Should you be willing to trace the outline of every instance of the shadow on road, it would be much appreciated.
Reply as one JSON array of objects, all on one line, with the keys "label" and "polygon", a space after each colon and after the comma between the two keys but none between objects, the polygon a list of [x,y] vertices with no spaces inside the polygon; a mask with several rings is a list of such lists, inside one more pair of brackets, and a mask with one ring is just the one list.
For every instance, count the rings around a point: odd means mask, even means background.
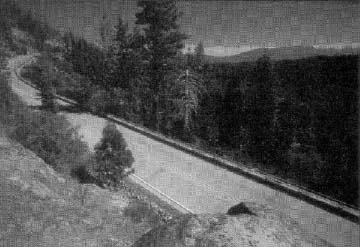
[{"label": "shadow on road", "polygon": [[[58,112],[75,113],[84,113],[87,111],[85,111],[79,107],[74,105],[59,105],[57,106],[57,110]],[[28,106],[33,110],[41,110],[39,111],[47,110],[42,106]]]},{"label": "shadow on road", "polygon": [[78,106],[74,105],[60,105],[58,106],[58,110],[59,112],[76,113],[85,113],[85,111]]}]

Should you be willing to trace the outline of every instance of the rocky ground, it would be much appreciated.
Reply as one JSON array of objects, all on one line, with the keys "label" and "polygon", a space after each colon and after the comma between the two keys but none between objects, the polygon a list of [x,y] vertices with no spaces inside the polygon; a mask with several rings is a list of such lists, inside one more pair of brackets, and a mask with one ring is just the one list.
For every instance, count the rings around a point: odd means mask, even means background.
[{"label": "rocky ground", "polygon": [[76,181],[64,177],[57,173],[33,153],[10,140],[2,132],[0,139],[0,246],[35,246],[39,247],[64,246],[119,246],[123,247],[130,246],[139,247],[152,246],[156,247],[189,246],[233,247],[238,246],[331,246],[317,238],[304,233],[293,220],[276,216],[269,207],[260,206],[253,203],[243,204],[239,207],[235,207],[226,214],[202,215],[179,215],[172,219],[166,219],[171,215],[154,200],[150,203],[151,198],[136,187],[125,188],[115,192],[92,185],[80,184]]},{"label": "rocky ground", "polygon": [[115,192],[100,188],[94,185],[83,185],[71,179],[63,177],[52,169],[33,153],[20,145],[11,141],[2,134],[0,140],[0,246],[47,246],[131,246],[140,236],[153,227],[158,225],[169,215],[156,204],[146,201],[146,195],[139,193],[135,196],[136,191],[122,190]]},{"label": "rocky ground", "polygon": [[187,215],[176,218],[167,224],[154,229],[147,233],[137,241],[134,247],[196,247],[249,247],[253,246],[260,247],[282,247],[299,246],[303,247],[318,246],[320,247],[331,246],[324,241],[316,237],[305,234],[293,220],[276,216],[271,208],[250,203],[242,203],[229,214],[217,214],[211,215],[207,214],[199,215]]}]

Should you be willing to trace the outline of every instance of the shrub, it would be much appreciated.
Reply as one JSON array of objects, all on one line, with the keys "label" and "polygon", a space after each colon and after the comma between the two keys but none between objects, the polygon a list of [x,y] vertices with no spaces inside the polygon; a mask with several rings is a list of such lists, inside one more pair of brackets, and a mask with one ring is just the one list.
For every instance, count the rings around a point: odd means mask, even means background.
[{"label": "shrub", "polygon": [[97,182],[96,178],[92,172],[89,166],[83,165],[81,165],[72,169],[71,174],[73,177],[77,178],[80,183],[95,183]]},{"label": "shrub", "polygon": [[95,158],[99,166],[95,169],[98,173],[98,180],[105,184],[117,186],[123,177],[124,178],[128,174],[134,160],[131,151],[127,149],[127,146],[124,139],[122,135],[116,128],[115,124],[108,124],[103,130],[103,136],[101,140],[95,147]]},{"label": "shrub", "polygon": [[105,115],[108,109],[109,105],[110,98],[108,92],[103,89],[99,89],[98,87],[93,87],[91,95],[87,103],[87,107],[91,110],[90,111],[100,115]]},{"label": "shrub", "polygon": [[70,174],[71,170],[85,164],[89,153],[87,145],[80,139],[75,128],[71,127],[70,123],[62,116],[55,115],[49,112],[32,112],[24,115],[19,120],[13,132],[12,132],[11,137],[19,142],[27,148],[34,152],[47,163],[57,170],[66,174]]},{"label": "shrub", "polygon": [[88,170],[89,159],[90,153],[87,146],[81,139],[77,132],[76,128],[71,127],[70,123],[63,116],[59,116],[50,112],[41,112],[39,111],[33,112],[18,99],[17,95],[14,94],[9,86],[6,74],[0,72],[0,122],[5,125],[9,131],[9,136],[17,141],[27,148],[31,150],[35,153],[47,163],[59,171],[69,175],[82,168],[78,167],[86,166]]},{"label": "shrub", "polygon": [[124,214],[126,217],[130,217],[134,223],[140,223],[146,220],[148,220],[154,222],[158,222],[160,221],[160,217],[156,213],[153,208],[151,208],[149,204],[145,202],[139,201],[137,202],[133,202],[124,210]]}]

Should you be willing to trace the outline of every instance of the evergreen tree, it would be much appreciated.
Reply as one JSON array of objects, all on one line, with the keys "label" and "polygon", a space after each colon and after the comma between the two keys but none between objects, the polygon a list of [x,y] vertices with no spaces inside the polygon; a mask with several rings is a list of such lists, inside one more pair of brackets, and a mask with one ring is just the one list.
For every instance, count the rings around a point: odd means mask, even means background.
[{"label": "evergreen tree", "polygon": [[273,79],[271,65],[269,57],[263,56],[257,60],[256,65],[252,73],[252,82],[250,94],[247,107],[247,126],[250,136],[250,142],[249,151],[253,156],[263,162],[271,162],[273,151],[272,147],[273,129],[273,120],[275,107],[273,89]]},{"label": "evergreen tree", "polygon": [[1,17],[0,18],[0,40],[3,40],[7,42],[11,45],[13,41],[12,37],[12,33],[11,29],[10,20],[5,16]]},{"label": "evergreen tree", "polygon": [[142,65],[141,61],[142,47],[142,37],[138,28],[135,27],[132,33],[129,33],[127,24],[124,24],[120,17],[116,30],[117,29],[113,44],[111,46],[106,61],[106,68],[104,72],[104,76],[108,81],[107,83],[109,86],[108,90],[113,94],[114,102],[112,111],[127,119],[136,119],[141,116],[134,116],[139,114],[141,102],[141,95],[139,94],[139,90],[145,91],[145,88],[142,84],[140,87],[140,82],[143,81],[142,76]]},{"label": "evergreen tree", "polygon": [[127,149],[126,143],[121,133],[119,132],[114,124],[108,124],[103,130],[103,136],[101,140],[95,147],[95,157],[98,164],[97,171],[100,182],[110,185],[118,185],[121,180],[126,176],[131,169],[130,169],[134,160],[130,150]]},{"label": "evergreen tree", "polygon": [[63,37],[63,41],[65,46],[65,56],[69,56],[71,54],[72,50],[73,47],[75,43],[75,39],[74,35],[70,32],[66,32]]},{"label": "evergreen tree", "polygon": [[164,89],[167,83],[165,79],[166,75],[171,71],[174,59],[183,47],[183,40],[187,37],[179,31],[179,25],[176,23],[179,16],[174,0],[161,0],[157,1],[145,0],[138,1],[138,6],[142,8],[142,11],[136,14],[137,19],[136,24],[143,25],[144,29],[144,57],[147,63],[147,67],[150,87],[152,97],[151,110],[151,119],[149,125],[154,129],[160,130],[160,114],[164,105]]},{"label": "evergreen tree", "polygon": [[107,13],[106,11],[102,18],[102,20],[100,26],[100,35],[103,48],[104,47],[108,47],[109,42],[112,35],[112,30],[111,19]]},{"label": "evergreen tree", "polygon": [[191,131],[193,127],[194,119],[195,116],[199,107],[200,96],[203,94],[204,90],[203,82],[201,76],[194,72],[189,69],[185,69],[175,81],[175,83],[172,88],[172,101],[175,107],[175,119],[180,119],[183,123],[183,128],[185,137],[190,137]]},{"label": "evergreen tree", "polygon": [[122,19],[120,17],[116,28],[117,30],[115,38],[114,50],[116,59],[116,63],[117,69],[116,67],[115,74],[114,83],[113,87],[119,87],[123,89],[128,88],[129,84],[130,75],[131,65],[131,60],[132,58],[130,50],[130,36],[128,33],[128,25],[123,23]]},{"label": "evergreen tree", "polygon": [[54,96],[54,89],[51,83],[51,81],[46,82],[48,83],[43,83],[41,88],[40,95],[43,109],[55,112],[57,111],[56,102],[55,102],[56,100]]},{"label": "evergreen tree", "polygon": [[136,25],[132,33],[129,38],[129,43],[130,51],[131,55],[128,61],[129,65],[127,72],[129,77],[129,98],[130,114],[132,119],[136,119],[137,122],[142,122],[143,125],[149,122],[148,118],[150,115],[151,95],[152,95],[149,84],[148,73],[146,73],[147,62],[145,58],[144,36],[141,33],[141,31]]},{"label": "evergreen tree", "polygon": [[204,47],[202,42],[203,41],[199,42],[197,46],[195,47],[194,54],[195,70],[200,71],[202,70],[204,63],[204,55],[205,57],[204,51]]},{"label": "evergreen tree", "polygon": [[115,39],[114,39],[116,42],[115,47],[117,48],[117,52],[119,52],[127,48],[128,46],[128,25],[123,23],[123,21],[121,17],[120,17],[118,21],[118,23],[116,27],[116,32]]},{"label": "evergreen tree", "polygon": [[[57,112],[57,107],[55,95],[55,85],[53,85],[56,81],[56,75],[54,72],[54,68],[51,64],[47,64],[43,62],[41,66],[40,84],[40,92],[39,94],[41,98],[42,106],[44,109],[53,112]],[[46,59],[42,60],[46,62]]]}]

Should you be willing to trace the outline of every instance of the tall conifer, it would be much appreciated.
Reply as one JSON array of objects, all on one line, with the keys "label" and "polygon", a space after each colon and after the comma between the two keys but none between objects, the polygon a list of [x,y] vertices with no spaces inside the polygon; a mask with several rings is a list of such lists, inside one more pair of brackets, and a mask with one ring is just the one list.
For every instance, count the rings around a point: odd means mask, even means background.
[{"label": "tall conifer", "polygon": [[150,126],[154,129],[160,130],[160,113],[164,105],[164,89],[168,83],[165,78],[167,74],[171,73],[172,67],[175,59],[177,55],[184,46],[183,42],[186,36],[179,31],[179,25],[176,23],[180,13],[177,10],[175,0],[161,0],[157,1],[145,0],[138,1],[138,6],[142,8],[141,12],[136,14],[137,19],[136,24],[142,25],[144,29],[144,57],[147,63],[147,72],[148,70],[150,88],[152,95]]}]

